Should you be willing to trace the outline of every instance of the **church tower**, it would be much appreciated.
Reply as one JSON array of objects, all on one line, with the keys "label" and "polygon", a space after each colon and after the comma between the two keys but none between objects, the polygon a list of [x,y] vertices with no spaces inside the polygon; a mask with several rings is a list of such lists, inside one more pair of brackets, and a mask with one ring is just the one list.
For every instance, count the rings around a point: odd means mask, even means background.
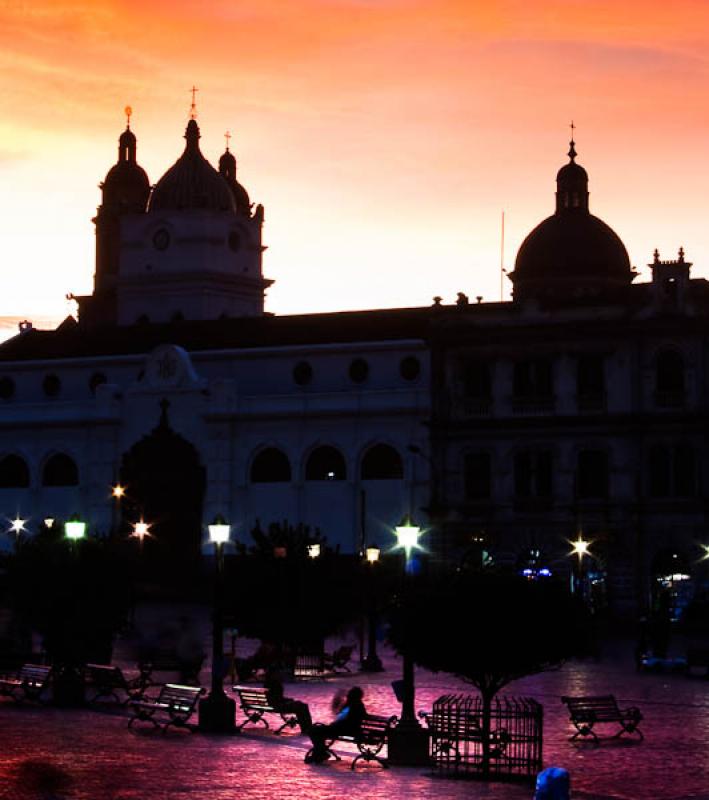
[{"label": "church tower", "polygon": [[156,184],[149,199],[146,213],[127,216],[121,226],[121,250],[118,283],[118,323],[126,326],[140,321],[163,322],[183,320],[205,320],[263,314],[265,291],[272,282],[262,276],[262,242],[263,207],[259,205],[253,211],[247,191],[236,181],[236,160],[228,148],[221,158],[217,172],[200,151],[200,129],[193,113],[186,127],[184,152]]},{"label": "church tower", "polygon": [[105,322],[116,322],[116,289],[120,258],[121,242],[121,223],[126,214],[140,214],[145,212],[150,192],[150,184],[147,174],[137,163],[137,140],[130,128],[131,108],[126,107],[127,120],[126,129],[119,137],[118,156],[117,162],[109,171],[100,187],[102,191],[102,202],[93,221],[96,227],[96,263],[94,281],[94,294],[91,304],[91,316],[95,316]]}]

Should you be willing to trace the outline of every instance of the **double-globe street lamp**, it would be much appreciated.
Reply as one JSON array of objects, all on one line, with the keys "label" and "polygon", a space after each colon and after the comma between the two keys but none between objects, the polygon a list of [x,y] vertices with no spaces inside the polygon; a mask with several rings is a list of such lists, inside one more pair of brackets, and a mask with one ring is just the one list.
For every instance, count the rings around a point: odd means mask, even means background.
[{"label": "double-globe street lamp", "polygon": [[402,714],[396,727],[390,732],[388,750],[390,763],[398,765],[418,766],[427,764],[429,760],[428,745],[429,741],[428,732],[422,728],[416,717],[414,707],[415,700],[414,661],[411,652],[411,620],[407,605],[410,594],[414,568],[414,563],[411,556],[414,550],[420,549],[419,540],[421,529],[413,523],[410,515],[406,515],[395,531],[397,539],[397,549],[402,549],[404,554],[404,568],[402,594],[404,632],[403,641],[403,664],[400,697],[402,704]]},{"label": "double-globe street lamp", "polygon": [[236,705],[234,700],[226,695],[223,688],[224,668],[223,645],[223,547],[229,541],[231,527],[222,516],[218,515],[208,527],[210,541],[215,547],[216,564],[212,621],[212,648],[211,687],[209,695],[199,703],[199,730],[216,733],[232,733],[235,726]]}]

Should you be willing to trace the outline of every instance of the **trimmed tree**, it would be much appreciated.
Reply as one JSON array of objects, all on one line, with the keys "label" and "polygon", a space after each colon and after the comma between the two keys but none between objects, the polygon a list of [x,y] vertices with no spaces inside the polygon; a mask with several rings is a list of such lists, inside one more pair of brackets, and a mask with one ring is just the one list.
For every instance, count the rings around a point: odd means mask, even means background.
[{"label": "trimmed tree", "polygon": [[491,713],[493,699],[503,687],[520,678],[560,666],[567,658],[584,652],[587,640],[587,616],[582,606],[563,586],[551,581],[529,581],[521,577],[480,572],[472,574],[460,573],[434,579],[413,581],[399,599],[392,617],[390,639],[399,652],[407,651],[417,664],[433,671],[450,672],[479,689],[482,702],[482,771],[485,776],[489,773]]}]

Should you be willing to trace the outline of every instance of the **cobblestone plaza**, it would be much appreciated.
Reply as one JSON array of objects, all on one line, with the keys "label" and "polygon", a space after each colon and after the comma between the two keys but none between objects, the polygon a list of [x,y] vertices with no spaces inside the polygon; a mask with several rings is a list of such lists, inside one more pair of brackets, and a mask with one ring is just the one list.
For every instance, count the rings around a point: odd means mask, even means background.
[{"label": "cobblestone plaza", "polygon": [[[522,799],[534,795],[530,786],[446,780],[434,777],[425,769],[363,766],[351,773],[348,758],[320,766],[303,764],[308,738],[288,732],[279,737],[252,727],[240,735],[217,737],[171,730],[164,736],[147,726],[128,731],[126,714],[115,707],[101,711],[19,706],[4,699],[0,704],[0,799],[5,800],[169,800],[193,798],[264,800],[274,798],[403,798],[434,797],[446,800],[459,798]],[[572,777],[572,797],[593,800],[709,800],[709,681],[678,675],[635,674],[630,642],[619,642],[607,647],[601,660],[570,662],[563,669],[522,680],[509,687],[506,694],[532,696],[544,705],[544,764],[567,767]],[[597,694],[614,693],[621,706],[636,705],[642,710],[645,741],[604,739],[600,746],[570,744],[571,727],[560,697],[565,694]],[[377,675],[344,675],[326,680],[288,684],[286,693],[309,702],[315,721],[331,719],[330,702],[335,692],[359,682],[364,688],[366,706],[372,713],[393,714],[400,711],[389,683],[400,674],[400,661],[384,649],[385,672]],[[450,676],[417,671],[417,708],[429,708],[435,698],[448,691],[466,691],[466,685]],[[208,670],[202,672],[202,684],[208,683]]]}]

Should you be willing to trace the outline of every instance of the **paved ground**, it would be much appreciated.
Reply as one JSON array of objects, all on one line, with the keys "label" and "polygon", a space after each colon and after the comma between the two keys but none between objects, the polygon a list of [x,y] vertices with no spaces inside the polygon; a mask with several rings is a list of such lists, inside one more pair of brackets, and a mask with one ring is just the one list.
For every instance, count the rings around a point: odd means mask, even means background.
[{"label": "paved ground", "polygon": [[[326,800],[333,798],[415,798],[516,800],[533,796],[529,787],[437,779],[419,769],[365,767],[352,774],[347,760],[318,767],[302,763],[307,744],[305,738],[290,734],[279,737],[257,732],[224,738],[175,731],[163,736],[147,727],[134,732],[126,729],[126,718],[118,712],[72,711],[24,707],[0,700],[0,799],[5,800],[222,800],[252,800],[305,797]],[[575,798],[593,800],[709,800],[709,681],[681,676],[636,675],[632,667],[630,645],[610,647],[599,662],[573,662],[559,671],[526,679],[510,687],[509,693],[533,696],[545,705],[545,763],[567,767],[571,773]],[[645,742],[606,742],[599,747],[569,745],[569,728],[560,695],[614,692],[622,703],[639,705],[645,716]],[[328,720],[333,693],[357,682],[365,688],[367,708],[376,713],[395,713],[399,710],[389,684],[399,674],[400,664],[392,653],[384,652],[387,672],[374,676],[345,676],[323,682],[302,683],[287,687],[288,693],[309,701],[315,719]],[[466,689],[451,676],[417,673],[417,708],[425,708],[443,692]],[[118,652],[117,660],[129,656],[126,650]]]}]

